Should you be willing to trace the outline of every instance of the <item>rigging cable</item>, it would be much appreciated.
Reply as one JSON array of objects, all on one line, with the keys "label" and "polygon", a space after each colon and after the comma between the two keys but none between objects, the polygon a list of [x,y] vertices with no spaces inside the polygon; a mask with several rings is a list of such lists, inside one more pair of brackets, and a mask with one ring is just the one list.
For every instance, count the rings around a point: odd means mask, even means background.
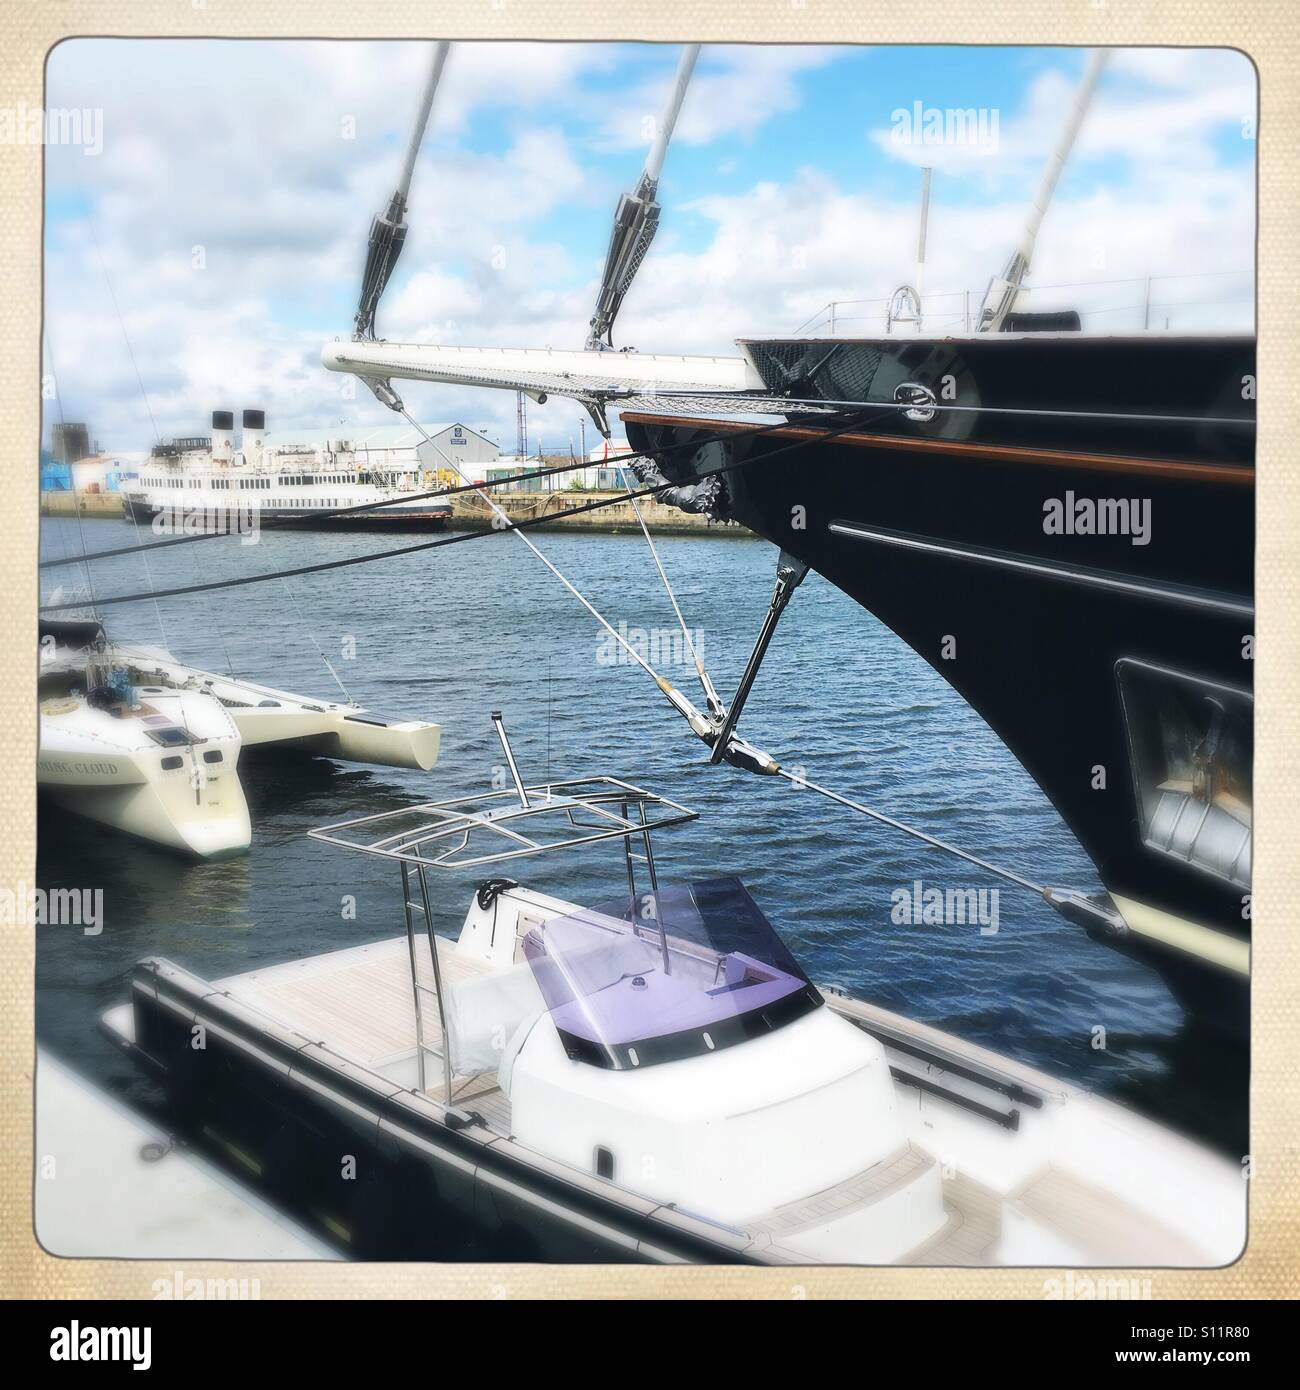
[{"label": "rigging cable", "polygon": [[653,558],[666,592],[677,618],[684,639],[702,686],[710,714],[720,717],[724,707],[698,652],[645,520],[638,499],[628,483],[627,493],[648,548]]},{"label": "rigging cable", "polygon": [[[471,483],[404,494],[400,497],[330,509],[319,509],[292,516],[273,518],[261,523],[261,531],[310,524],[319,520],[366,513],[430,498],[454,496],[484,488],[497,489],[516,482],[541,479],[582,470],[590,465],[574,462],[510,475],[482,483]],[[788,427],[788,421],[780,421],[747,429],[721,432],[702,438],[664,446],[658,452],[662,455],[686,449],[698,449],[706,445],[756,437]],[[213,530],[173,537],[149,543],[145,548],[152,550],[203,541],[223,538],[228,532]],[[136,546],[125,546],[93,552],[77,558],[77,562],[105,559],[135,552]],[[641,458],[641,453],[629,452],[607,456],[602,465],[616,464]],[[60,558],[41,561],[41,568],[71,562]]]},{"label": "rigging cable", "polygon": [[[735,734],[733,721],[727,717],[719,727],[713,705],[717,693],[710,698],[710,713],[716,717],[711,725],[620,635],[596,608],[526,536],[520,535],[528,547],[557,578],[642,667],[701,738],[715,744],[715,761],[730,752],[733,738],[763,765],[749,769],[777,774],[795,786],[811,789],[842,805],[1029,890],[1043,898],[1046,890],[1034,881],[959,848],[782,767],[778,762],[750,747]],[[684,633],[688,632],[672,589],[636,502],[637,495],[629,486],[627,492],[637,513],[645,537]],[[464,476],[458,465],[436,445],[403,407],[400,411],[459,475]],[[708,695],[713,686],[696,654],[696,665]],[[506,518],[506,513],[490,498],[482,494],[499,517]],[[718,713],[726,714],[718,700]],[[716,750],[726,740],[720,756]]]},{"label": "rigging cable", "polygon": [[[98,612],[94,582],[89,562],[85,559],[86,549],[82,511],[77,497],[76,480],[73,468],[73,460],[69,459],[68,464],[74,512],[76,517],[82,559],[80,563],[84,572],[92,617],[98,619]],[[46,348],[55,379],[55,400],[61,425],[67,430],[59,384],[59,375],[51,338],[47,326],[45,334]],[[60,606],[67,607],[86,607],[86,603],[69,603]]]},{"label": "rigging cable", "polygon": [[[667,695],[674,687],[657,673],[632,645],[567,578],[545,555],[528,536],[511,523],[508,513],[482,487],[473,487],[474,492],[484,500],[502,525],[496,529],[513,530],[533,554],[647,673]],[[468,482],[462,469],[454,459],[443,452],[403,406],[400,412],[425,440],[464,481]]]},{"label": "rigging cable", "polygon": [[[156,596],[156,589],[147,553],[141,547],[138,519],[133,508],[128,506],[127,510],[132,520],[136,541],[135,549],[139,551],[152,598],[163,648],[170,649],[160,605]],[[227,659],[229,667],[229,655],[227,651]],[[225,644],[223,639],[223,649]],[[231,672],[233,677],[233,667]]]},{"label": "rigging cable", "polygon": [[302,627],[329,672],[340,689],[347,704],[352,706],[356,703],[352,698],[346,686],[330,661],[307,621],[297,597],[292,588],[287,577],[282,577],[282,584],[298,616]]},{"label": "rigging cable", "polygon": [[848,808],[920,840],[933,847],[955,856],[1042,896],[1046,894],[1046,889],[1032,880],[954,846],[927,833],[810,780],[805,776],[779,766],[776,773],[798,788],[805,788],[815,791]]},{"label": "rigging cable", "polygon": [[[570,516],[588,513],[626,502],[626,497],[620,494],[491,528],[488,532],[466,532],[410,545],[257,574],[239,576],[158,590],[157,597],[169,597],[240,587],[281,578],[323,572],[483,539],[503,531],[522,531]],[[137,592],[111,595],[97,600],[101,607],[138,601],[151,595]],[[724,475],[746,466],[754,460],[742,459],[709,470],[698,478]],[[863,420],[852,420],[834,429],[823,431],[819,438],[825,441],[858,427]],[[762,456],[763,463],[793,449],[806,447],[807,440],[800,440]],[[659,483],[636,490],[635,497],[659,494],[669,485]],[[54,612],[83,604],[42,604],[41,612]],[[481,490],[476,484],[464,490]]]},{"label": "rigging cable", "polygon": [[[1047,408],[974,405],[959,405],[927,400],[922,407],[925,411],[1054,419],[1081,419],[1136,424],[1182,424],[1200,426],[1215,425],[1256,427],[1255,416],[1229,416],[1181,415]],[[778,397],[774,392],[755,397],[760,400],[779,400],[795,414],[801,406],[832,413],[871,407],[884,413],[916,411],[919,407],[915,402],[855,401],[814,398]],[[731,391],[699,389],[680,394],[691,399],[743,403],[744,398]],[[808,428],[804,422],[783,420],[781,428]]]},{"label": "rigging cable", "polygon": [[159,442],[160,438],[153,412],[125,326],[115,293],[104,262],[93,218],[87,218],[98,261],[123,335],[124,340],[151,422],[155,436],[155,443]]},{"label": "rigging cable", "polygon": [[[80,559],[72,544],[72,538],[65,527],[50,528],[42,521],[39,526],[38,541],[39,549],[60,565],[76,565],[80,563]],[[57,392],[57,374],[47,333],[45,339],[45,350],[49,358],[51,376]],[[50,601],[60,601],[63,597],[65,586],[60,583],[48,597]]]},{"label": "rigging cable", "polygon": [[[88,221],[96,256],[140,390],[155,438],[156,445],[161,443],[161,437],[127,329],[103,255],[94,220],[92,216]],[[128,505],[127,509],[132,521],[135,538],[134,550],[140,554],[153,600],[153,605],[164,650],[171,650],[147,553],[148,547],[141,542],[138,518],[133,507]],[[234,678],[233,662],[224,634],[219,625],[214,624],[230,674]]]}]

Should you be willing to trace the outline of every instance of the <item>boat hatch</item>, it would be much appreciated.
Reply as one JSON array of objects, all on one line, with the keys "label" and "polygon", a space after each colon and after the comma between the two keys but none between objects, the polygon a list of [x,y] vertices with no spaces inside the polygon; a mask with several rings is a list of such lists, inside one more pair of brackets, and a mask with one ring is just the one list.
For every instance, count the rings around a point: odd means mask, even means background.
[{"label": "boat hatch", "polygon": [[524,953],[569,1058],[620,1071],[709,1053],[775,1030],[817,1007],[823,1001],[743,885],[734,876],[661,888],[630,902],[626,899],[594,909],[582,909],[534,927],[524,940]]},{"label": "boat hatch", "polygon": [[170,725],[159,728],[151,728],[146,731],[149,737],[155,742],[165,747],[187,746],[193,741],[188,731],[178,725]]},{"label": "boat hatch", "polygon": [[1253,694],[1126,658],[1116,665],[1127,730],[1142,841],[1148,848],[1182,861],[1204,873],[1248,890],[1251,884],[1252,826]]}]

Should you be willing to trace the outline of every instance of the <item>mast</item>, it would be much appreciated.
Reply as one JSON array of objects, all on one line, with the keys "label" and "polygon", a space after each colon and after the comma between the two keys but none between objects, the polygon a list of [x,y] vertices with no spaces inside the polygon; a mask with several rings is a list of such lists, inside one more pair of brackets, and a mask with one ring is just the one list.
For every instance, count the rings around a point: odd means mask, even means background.
[{"label": "mast", "polygon": [[526,457],[528,448],[527,423],[525,393],[521,390],[516,393],[516,455],[521,461]]},{"label": "mast", "polygon": [[980,311],[978,328],[980,332],[999,331],[1013,309],[1032,257],[1036,237],[1093,96],[1098,81],[1109,56],[1108,50],[1093,49],[1090,56],[1057,144],[1047,162],[1020,237],[1002,273],[991,281]]},{"label": "mast", "polygon": [[922,189],[918,236],[917,267],[915,285],[917,300],[917,325],[920,332],[923,308],[927,230],[932,172],[931,167],[923,167],[922,172]]},{"label": "mast", "polygon": [[439,41],[433,47],[431,67],[411,134],[396,187],[384,209],[373,219],[370,230],[361,293],[355,317],[354,340],[374,339],[377,306],[403,247],[408,228],[405,219],[408,195],[416,161],[430,116],[434,99],[450,45],[447,41]]},{"label": "mast", "polygon": [[601,284],[586,346],[588,350],[600,351],[612,348],[612,328],[622,302],[656,233],[661,209],[655,198],[666,153],[700,49],[700,44],[684,46],[665,109],[638,182],[633,191],[621,195],[616,211]]},{"label": "mast", "polygon": [[918,236],[918,244],[915,283],[900,285],[891,297],[887,311],[887,331],[892,333],[896,325],[907,324],[919,334],[922,326],[926,245],[932,171],[931,167],[923,167]]}]

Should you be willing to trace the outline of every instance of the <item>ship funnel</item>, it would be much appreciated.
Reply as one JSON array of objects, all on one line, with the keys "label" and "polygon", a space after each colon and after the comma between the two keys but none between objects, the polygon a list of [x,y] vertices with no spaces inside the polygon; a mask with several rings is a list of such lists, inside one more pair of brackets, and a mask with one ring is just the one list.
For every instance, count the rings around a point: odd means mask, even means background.
[{"label": "ship funnel", "polygon": [[211,449],[213,462],[227,463],[231,461],[233,450],[233,413],[229,411],[213,411],[211,421]]},{"label": "ship funnel", "polygon": [[242,451],[246,463],[260,464],[263,456],[265,429],[265,411],[245,409],[242,414]]}]

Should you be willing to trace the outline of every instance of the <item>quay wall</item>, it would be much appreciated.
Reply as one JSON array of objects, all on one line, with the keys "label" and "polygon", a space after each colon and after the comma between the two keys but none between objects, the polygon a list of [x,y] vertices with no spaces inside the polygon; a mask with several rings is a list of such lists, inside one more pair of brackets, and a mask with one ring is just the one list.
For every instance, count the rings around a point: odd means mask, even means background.
[{"label": "quay wall", "polygon": [[[528,521],[589,503],[624,496],[620,493],[587,490],[527,493],[501,491],[491,495],[512,522]],[[702,515],[685,513],[649,497],[637,499],[648,529],[655,533],[747,538],[753,536],[749,530],[735,523],[713,521]],[[625,499],[593,511],[556,519],[552,524],[556,529],[614,533],[641,532],[633,504]],[[452,526],[457,529],[485,529],[491,526],[494,514],[485,501],[474,493],[461,493],[451,499],[453,510]],[[548,529],[548,522],[540,521],[537,529]]]},{"label": "quay wall", "polygon": [[84,517],[105,517],[119,519],[123,516],[123,501],[120,493],[110,492],[89,493],[84,491],[56,490],[41,492],[40,497],[40,514],[54,516],[73,516],[79,513]]},{"label": "quay wall", "polygon": [[[492,495],[513,522],[535,519],[598,500],[602,501],[623,496],[619,493],[587,490],[527,493],[502,491]],[[748,529],[734,523],[718,523],[702,515],[684,513],[648,497],[637,499],[647,525],[653,533],[746,538],[753,536]],[[40,510],[42,515],[119,519],[123,514],[121,494],[60,491],[40,493]],[[625,499],[590,512],[556,519],[551,525],[558,529],[611,533],[639,533],[640,527],[632,503]],[[452,497],[454,529],[488,529],[492,524],[493,514],[485,501],[471,492]],[[548,529],[548,522],[541,521],[538,529]]]}]

